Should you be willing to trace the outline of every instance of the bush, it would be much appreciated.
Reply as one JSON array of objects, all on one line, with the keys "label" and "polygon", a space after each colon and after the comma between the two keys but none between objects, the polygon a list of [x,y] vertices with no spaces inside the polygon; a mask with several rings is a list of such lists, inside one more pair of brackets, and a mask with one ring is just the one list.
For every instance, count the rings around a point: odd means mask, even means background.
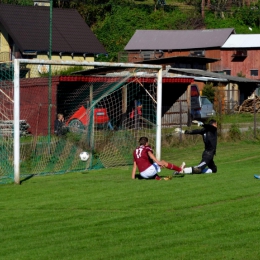
[{"label": "bush", "polygon": [[239,125],[237,124],[232,124],[230,127],[230,128],[228,132],[229,138],[234,141],[241,140],[242,136],[241,132],[239,128]]}]

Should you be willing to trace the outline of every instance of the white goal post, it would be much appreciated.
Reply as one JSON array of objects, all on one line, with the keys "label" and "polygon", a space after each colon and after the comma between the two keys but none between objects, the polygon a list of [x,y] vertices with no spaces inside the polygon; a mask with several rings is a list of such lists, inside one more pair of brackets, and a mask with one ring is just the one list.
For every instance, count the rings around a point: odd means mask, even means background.
[{"label": "white goal post", "polygon": [[50,68],[55,65],[68,66],[87,66],[90,68],[102,67],[124,68],[128,68],[149,69],[157,71],[155,74],[156,94],[157,98],[156,111],[156,132],[155,143],[156,145],[155,150],[156,156],[160,161],[161,157],[161,119],[162,111],[161,113],[162,103],[162,65],[133,64],[135,63],[121,63],[99,62],[92,62],[86,61],[82,62],[76,61],[67,61],[45,60],[18,59],[14,59],[13,64],[14,69],[13,80],[14,94],[13,107],[13,152],[14,174],[14,181],[16,184],[20,184],[20,83],[21,77],[20,72],[21,64],[32,65],[50,65]]}]

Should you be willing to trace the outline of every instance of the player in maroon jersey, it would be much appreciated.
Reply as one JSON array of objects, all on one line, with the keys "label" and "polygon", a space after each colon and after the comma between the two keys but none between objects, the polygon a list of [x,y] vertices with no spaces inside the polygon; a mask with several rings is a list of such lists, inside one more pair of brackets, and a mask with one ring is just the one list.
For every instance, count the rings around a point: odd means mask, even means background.
[{"label": "player in maroon jersey", "polygon": [[154,179],[159,180],[162,178],[157,173],[161,171],[160,167],[164,167],[168,169],[177,171],[178,172],[182,173],[184,166],[185,168],[185,163],[184,163],[179,167],[171,163],[167,162],[163,160],[159,161],[154,155],[152,150],[148,143],[148,138],[146,137],[140,137],[139,142],[140,146],[135,149],[133,153],[134,160],[132,172],[132,179],[135,179],[136,176],[135,176],[137,168],[138,168],[141,177],[145,179]]}]

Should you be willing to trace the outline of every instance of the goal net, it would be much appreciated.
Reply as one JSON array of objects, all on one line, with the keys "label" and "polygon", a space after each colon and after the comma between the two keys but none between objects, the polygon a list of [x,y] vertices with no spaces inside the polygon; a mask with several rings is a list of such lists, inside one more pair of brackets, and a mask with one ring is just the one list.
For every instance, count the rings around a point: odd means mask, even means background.
[{"label": "goal net", "polygon": [[[160,158],[160,119],[161,81],[161,66],[147,65],[140,65],[128,63],[76,62],[32,60],[16,60],[12,63],[0,63],[0,139],[1,143],[0,182],[13,181],[19,183],[21,178],[25,178],[32,175],[53,174],[102,168],[128,166],[132,164],[132,153],[141,136],[147,136],[151,145]],[[90,158],[86,161],[81,160],[80,153],[84,151],[88,152]]]}]

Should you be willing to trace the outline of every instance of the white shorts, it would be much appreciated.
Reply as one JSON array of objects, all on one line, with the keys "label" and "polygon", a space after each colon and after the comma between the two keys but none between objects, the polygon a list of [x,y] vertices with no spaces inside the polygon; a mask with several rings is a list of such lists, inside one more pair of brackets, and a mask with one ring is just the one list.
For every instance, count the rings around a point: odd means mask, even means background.
[{"label": "white shorts", "polygon": [[144,171],[140,173],[141,176],[146,179],[153,178],[157,173],[161,171],[161,170],[158,164],[156,163],[153,164]]}]

